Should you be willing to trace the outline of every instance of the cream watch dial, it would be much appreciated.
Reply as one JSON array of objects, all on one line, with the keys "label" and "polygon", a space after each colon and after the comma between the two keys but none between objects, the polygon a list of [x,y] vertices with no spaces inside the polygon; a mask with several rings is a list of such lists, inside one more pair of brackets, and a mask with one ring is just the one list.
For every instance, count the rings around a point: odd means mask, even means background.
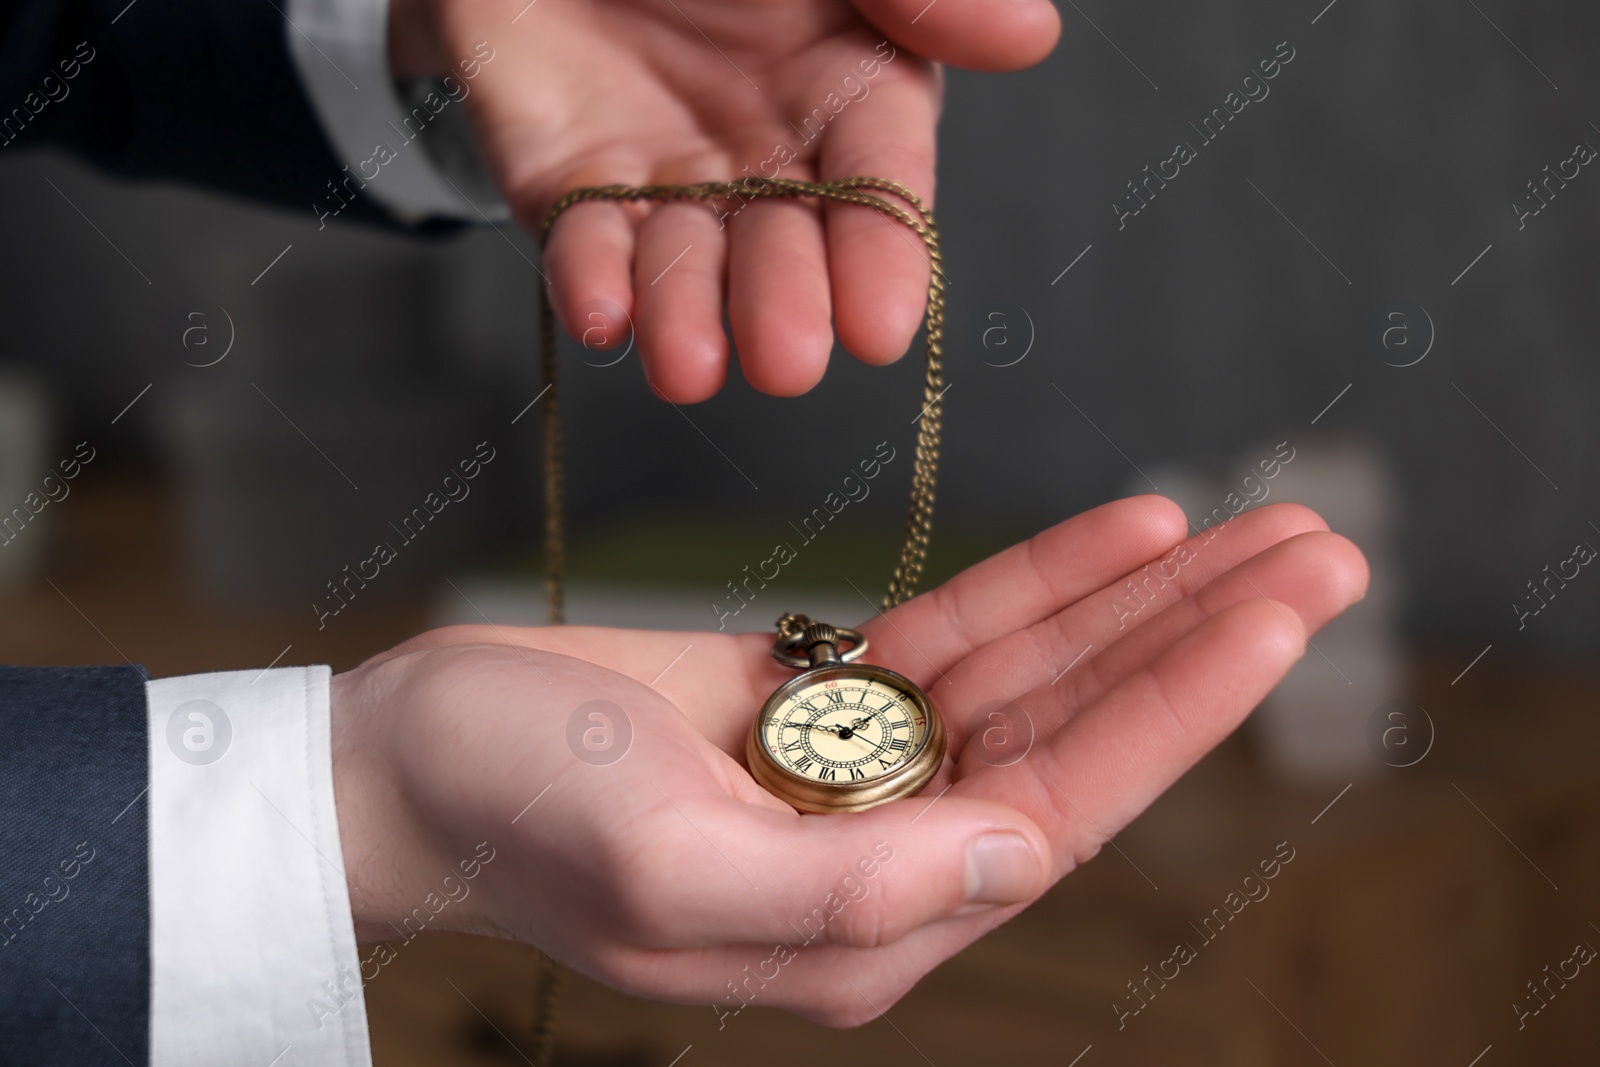
[{"label": "cream watch dial", "polygon": [[794,691],[770,712],[762,727],[763,743],[779,764],[793,774],[825,785],[867,781],[892,773],[918,753],[928,740],[928,722],[921,708],[907,691],[877,678],[845,678],[818,681]]}]

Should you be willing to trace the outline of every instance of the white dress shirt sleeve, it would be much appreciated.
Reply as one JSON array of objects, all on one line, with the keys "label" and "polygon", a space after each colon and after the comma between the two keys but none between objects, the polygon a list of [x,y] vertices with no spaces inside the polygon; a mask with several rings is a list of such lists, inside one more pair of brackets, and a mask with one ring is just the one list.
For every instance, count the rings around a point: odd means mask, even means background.
[{"label": "white dress shirt sleeve", "polygon": [[448,102],[436,111],[402,99],[389,70],[387,47],[388,0],[288,0],[285,30],[294,64],[325,132],[346,168],[327,177],[330,185],[308,189],[308,201],[319,215],[341,203],[334,194],[360,188],[404,222],[436,217],[500,223],[511,218],[473,145],[459,84],[455,96],[439,92],[434,99]]},{"label": "white dress shirt sleeve", "polygon": [[291,1067],[298,1065],[370,1067],[371,1059],[357,953],[334,800],[330,743],[330,671],[320,666],[175,677],[148,682],[151,957],[150,1063],[155,1067]]}]

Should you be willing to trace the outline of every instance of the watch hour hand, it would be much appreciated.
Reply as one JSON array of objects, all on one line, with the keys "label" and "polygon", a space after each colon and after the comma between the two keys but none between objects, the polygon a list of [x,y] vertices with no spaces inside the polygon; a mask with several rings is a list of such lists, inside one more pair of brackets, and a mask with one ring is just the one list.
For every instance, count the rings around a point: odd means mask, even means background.
[{"label": "watch hour hand", "polygon": [[837,728],[836,735],[843,740],[859,739],[869,744],[874,744],[856,731],[864,724],[871,721],[870,716]]}]

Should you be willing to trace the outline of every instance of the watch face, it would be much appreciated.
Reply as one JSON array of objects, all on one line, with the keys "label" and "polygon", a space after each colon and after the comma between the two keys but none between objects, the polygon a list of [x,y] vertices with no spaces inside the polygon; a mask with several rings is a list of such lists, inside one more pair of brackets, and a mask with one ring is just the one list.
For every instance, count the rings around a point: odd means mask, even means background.
[{"label": "watch face", "polygon": [[778,694],[765,710],[760,733],[762,744],[783,770],[821,786],[863,783],[891,775],[904,767],[926,745],[929,733],[928,715],[921,696],[908,681],[891,672],[865,668],[819,671],[820,677]]}]

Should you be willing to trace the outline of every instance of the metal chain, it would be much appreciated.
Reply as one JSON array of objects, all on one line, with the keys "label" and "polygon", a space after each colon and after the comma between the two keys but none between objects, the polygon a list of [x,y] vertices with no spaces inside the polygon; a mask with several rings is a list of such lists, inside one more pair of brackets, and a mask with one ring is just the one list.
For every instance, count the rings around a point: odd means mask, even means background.
[{"label": "metal chain", "polygon": [[[910,505],[901,555],[881,604],[885,610],[914,596],[924,568],[930,541],[942,421],[945,286],[939,236],[933,216],[919,197],[898,183],[876,177],[856,177],[816,183],[785,179],[681,185],[609,185],[574,189],[555,201],[539,229],[542,245],[559,214],[584,201],[653,202],[812,198],[868,207],[910,228],[924,241],[931,270],[925,322],[926,375],[913,470]],[[564,473],[557,327],[547,287],[540,286],[541,329],[540,352],[546,399],[543,424],[546,582],[549,624],[564,623],[566,562]],[[559,969],[553,957],[544,956],[536,1013],[533,1062],[536,1067],[549,1067],[553,1051],[553,1019]],[[892,194],[912,207],[910,213],[882,196],[864,190]]]},{"label": "metal chain", "polygon": [[547,953],[542,953],[535,1012],[532,1061],[536,1067],[551,1067],[554,1051],[554,1021],[556,1001],[559,990],[560,965],[556,959]]}]

